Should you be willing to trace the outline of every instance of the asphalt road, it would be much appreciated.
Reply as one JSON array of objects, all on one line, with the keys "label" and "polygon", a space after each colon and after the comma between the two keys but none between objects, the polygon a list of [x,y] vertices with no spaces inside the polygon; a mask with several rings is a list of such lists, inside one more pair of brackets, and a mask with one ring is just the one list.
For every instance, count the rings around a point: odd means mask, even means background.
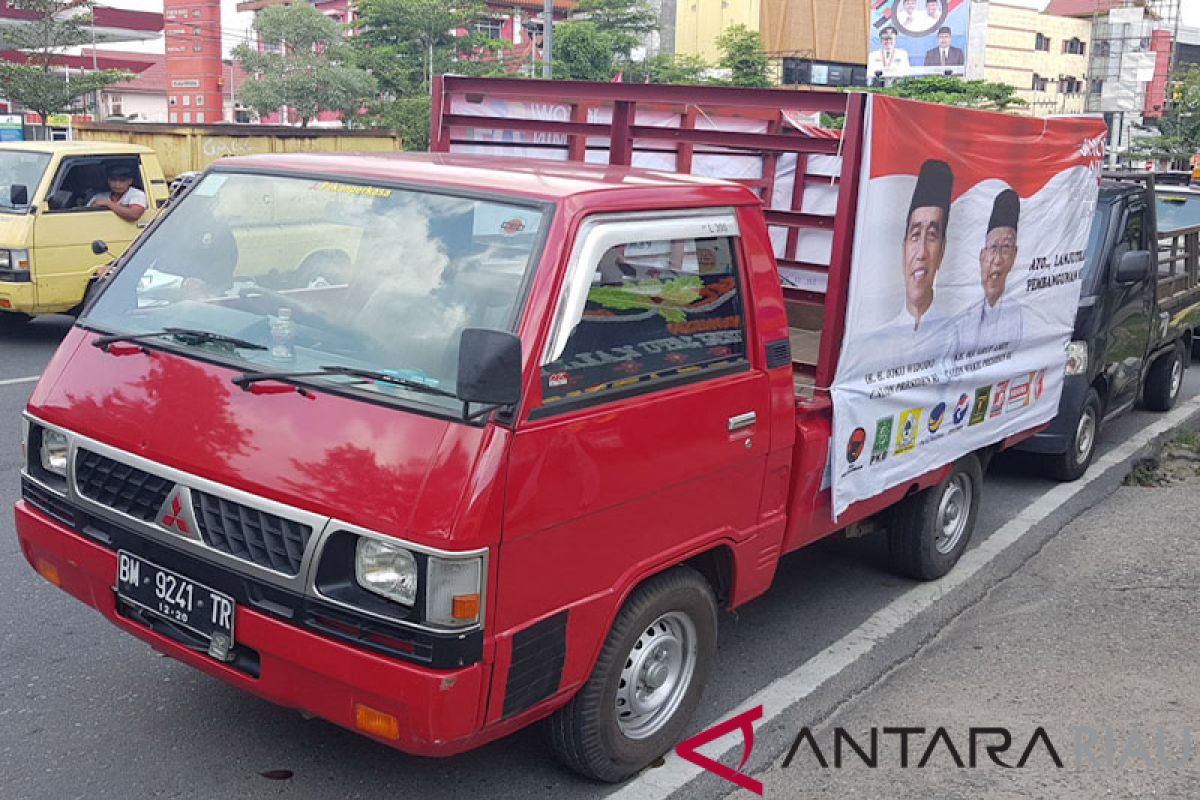
[{"label": "asphalt road", "polygon": [[[33,384],[4,381],[39,374],[71,322],[67,318],[44,318],[0,340],[0,529],[0,795],[11,800],[22,798],[234,797],[345,798],[486,798],[490,800],[603,797],[611,788],[585,782],[559,768],[544,749],[538,730],[529,730],[473,752],[447,760],[414,759],[337,727],[266,703],[157,654],[37,576],[20,555],[9,510],[19,494],[18,419]],[[719,663],[692,730],[707,728],[752,694],[826,648],[914,584],[887,573],[878,539],[825,542],[786,558],[769,594],[721,621]],[[988,475],[976,544],[1053,486],[1018,460],[995,464]],[[805,713],[815,719],[863,687],[933,634],[919,629],[842,681],[832,683]],[[1049,536],[1111,490],[1120,475],[1091,486],[1040,524]],[[1101,453],[1128,437],[1156,416],[1138,410],[1107,427]],[[766,761],[791,742],[783,732],[764,731],[754,755]],[[718,796],[729,786],[706,778],[687,787],[679,796]],[[1200,394],[1200,374],[1188,373],[1183,397]],[[947,605],[947,617],[961,610]]]}]

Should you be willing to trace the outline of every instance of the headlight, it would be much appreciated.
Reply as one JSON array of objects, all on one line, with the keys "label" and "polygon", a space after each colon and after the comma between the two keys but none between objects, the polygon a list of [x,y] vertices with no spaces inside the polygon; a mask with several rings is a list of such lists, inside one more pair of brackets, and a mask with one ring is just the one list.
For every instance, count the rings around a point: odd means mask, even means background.
[{"label": "headlight", "polygon": [[61,476],[65,478],[67,473],[69,443],[65,434],[55,430],[43,428],[41,434],[40,460],[43,469],[50,473]]},{"label": "headlight", "polygon": [[7,270],[29,270],[29,259],[28,250],[0,250],[0,269]]},{"label": "headlight", "polygon": [[1072,341],[1068,344],[1067,351],[1066,376],[1071,376],[1082,375],[1086,373],[1088,366],[1088,346],[1086,342],[1082,341]]},{"label": "headlight", "polygon": [[406,606],[411,606],[415,604],[418,580],[418,570],[416,560],[410,551],[377,539],[360,537],[356,545],[355,568],[357,582],[362,588]]},{"label": "headlight", "polygon": [[475,624],[480,621],[482,564],[482,558],[458,559],[446,559],[430,556],[427,563],[428,577],[426,585],[426,621],[434,625],[447,626],[462,626]]},{"label": "headlight", "polygon": [[24,465],[28,464],[28,445],[30,429],[30,423],[28,419],[22,417],[20,421],[20,433],[21,463]]}]

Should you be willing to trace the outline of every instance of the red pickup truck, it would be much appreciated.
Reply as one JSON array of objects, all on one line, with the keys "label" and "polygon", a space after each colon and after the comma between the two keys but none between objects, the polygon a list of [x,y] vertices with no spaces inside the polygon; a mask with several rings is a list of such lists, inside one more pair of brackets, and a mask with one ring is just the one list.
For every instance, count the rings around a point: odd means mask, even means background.
[{"label": "red pickup truck", "polygon": [[[268,700],[311,713],[410,753],[437,756],[459,753],[546,718],[557,756],[584,775],[615,782],[637,771],[674,746],[712,673],[719,610],[743,604],[768,590],[782,555],[843,529],[886,527],[897,570],[926,580],[947,572],[968,545],[989,457],[1035,426],[881,490],[833,520],[830,489],[831,385],[842,341],[864,149],[864,95],[448,79],[435,96],[434,148],[452,150],[456,129],[508,130],[513,148],[550,148],[565,164],[495,155],[286,155],[233,158],[217,163],[123,256],[48,365],[27,406],[17,531],[24,556],[43,577],[160,651]],[[642,143],[678,158],[681,174],[708,158],[752,158],[768,167],[755,178],[729,181],[629,168]],[[533,94],[577,109],[566,119],[469,118],[451,103]],[[764,209],[785,156],[794,170],[786,209]],[[846,115],[840,137],[796,119],[815,110]],[[656,108],[680,111],[682,127],[642,126],[637,115]],[[802,258],[807,233],[829,238],[825,264]],[[831,187],[837,199],[819,211],[804,196]],[[780,286],[786,269],[817,281],[806,288]],[[747,124],[705,126],[718,108]]]}]

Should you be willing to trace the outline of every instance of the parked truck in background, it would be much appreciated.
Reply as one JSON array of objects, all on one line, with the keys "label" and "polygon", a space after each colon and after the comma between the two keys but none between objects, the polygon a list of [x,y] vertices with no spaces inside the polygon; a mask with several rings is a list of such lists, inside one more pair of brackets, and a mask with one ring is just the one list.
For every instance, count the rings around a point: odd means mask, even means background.
[{"label": "parked truck in background", "polygon": [[156,123],[106,123],[77,123],[72,130],[75,140],[141,145],[154,151],[159,158],[168,181],[172,181],[184,173],[204,171],[217,159],[230,156],[274,153],[393,152],[402,150],[402,138],[395,132],[378,129],[362,130],[307,128],[280,126],[226,124],[202,125],[176,125]]},{"label": "parked truck in background", "polygon": [[1110,173],[1102,185],[1088,248],[1080,305],[1068,353],[1067,374],[1058,415],[1049,428],[1021,444],[1022,449],[1041,454],[1048,473],[1059,480],[1073,480],[1083,475],[1092,460],[1103,423],[1138,403],[1154,411],[1169,411],[1178,399],[1184,371],[1191,362],[1200,315],[1200,222],[1182,219],[1164,228],[1159,222],[1160,207],[1169,219],[1186,216],[1172,207],[1181,204],[1200,209],[1200,197],[1183,188],[1156,191],[1154,176],[1137,173]]},{"label": "parked truck in background", "polygon": [[[911,420],[875,440],[831,441],[837,410],[830,396],[842,347],[856,237],[882,221],[858,218],[870,99],[862,94],[447,78],[435,87],[434,147],[450,151],[463,130],[486,131],[492,156],[443,153],[422,156],[264,155],[233,158],[213,166],[122,258],[47,367],[27,406],[17,531],[24,557],[41,575],[160,651],[261,697],[311,713],[415,755],[453,755],[546,719],[556,755],[582,775],[621,781],[672,748],[714,671],[718,609],[738,607],[768,590],[781,556],[846,528],[886,528],[895,569],[920,580],[943,576],[965,551],[977,518],[988,458],[1037,429],[1020,421],[1032,402],[1036,373],[1025,375],[1024,394],[984,391],[977,430],[1014,430],[946,463],[909,453],[915,477],[885,484],[835,517],[830,482],[835,447],[860,466],[918,448]],[[731,157],[757,163],[758,177],[733,182],[685,174],[715,168]],[[840,138],[795,123],[797,112],[846,114]],[[631,169],[635,148],[670,154],[680,174]],[[488,118],[487,109],[512,101],[550,109],[545,115]],[[1056,120],[1036,136],[1064,133],[1075,154],[1089,129]],[[992,128],[999,117],[947,108],[958,122]],[[824,264],[804,258],[809,234],[825,245]],[[898,262],[906,222],[901,209],[889,251]],[[931,410],[927,427],[968,423]],[[540,149],[561,163],[521,157]],[[913,246],[937,248],[934,230]],[[793,182],[775,184],[788,160]]]}]

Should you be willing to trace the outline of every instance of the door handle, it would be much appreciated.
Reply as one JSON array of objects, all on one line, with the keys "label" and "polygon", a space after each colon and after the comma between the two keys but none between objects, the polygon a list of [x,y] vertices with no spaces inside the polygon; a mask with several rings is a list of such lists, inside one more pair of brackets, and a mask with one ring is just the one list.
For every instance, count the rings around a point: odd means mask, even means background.
[{"label": "door handle", "polygon": [[754,411],[733,416],[728,419],[728,431],[732,432],[740,429],[752,426],[756,423],[756,414]]}]

